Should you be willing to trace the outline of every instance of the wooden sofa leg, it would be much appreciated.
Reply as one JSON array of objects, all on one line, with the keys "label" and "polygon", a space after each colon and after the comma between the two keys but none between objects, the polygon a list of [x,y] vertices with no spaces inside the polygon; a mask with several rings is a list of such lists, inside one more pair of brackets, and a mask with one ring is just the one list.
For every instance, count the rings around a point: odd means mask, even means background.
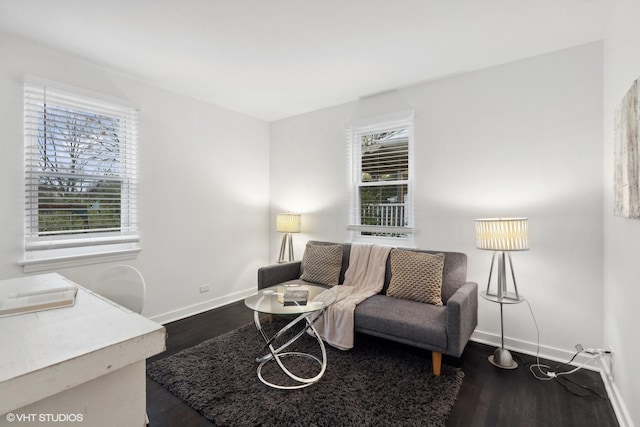
[{"label": "wooden sofa leg", "polygon": [[436,377],[441,375],[441,373],[442,353],[438,352],[432,351],[432,365],[433,373]]},{"label": "wooden sofa leg", "polygon": [[269,314],[267,318],[268,318],[268,322],[271,323],[273,323],[274,319],[275,318],[273,314]]}]

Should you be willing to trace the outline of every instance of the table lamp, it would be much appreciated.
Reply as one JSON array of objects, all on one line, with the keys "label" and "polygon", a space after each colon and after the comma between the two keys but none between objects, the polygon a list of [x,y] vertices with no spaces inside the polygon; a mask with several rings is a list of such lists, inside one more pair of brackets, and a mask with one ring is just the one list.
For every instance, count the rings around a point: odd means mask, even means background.
[{"label": "table lamp", "polygon": [[[518,292],[512,261],[509,252],[528,250],[528,218],[495,218],[493,219],[479,219],[475,220],[476,232],[476,246],[480,249],[494,251],[492,258],[488,282],[486,291],[479,294],[489,301],[500,303],[501,335],[501,345],[488,360],[497,367],[508,369],[515,369],[518,365],[513,359],[509,351],[504,348],[503,304],[513,304],[525,301]],[[496,254],[498,255],[497,290],[491,291],[491,282]],[[509,292],[507,286],[506,260],[509,264],[514,292]]]},{"label": "table lamp", "polygon": [[285,251],[288,243],[288,261],[293,261],[294,259],[291,233],[299,233],[301,230],[301,215],[292,213],[282,213],[276,215],[276,231],[279,232],[284,233],[282,240],[278,262],[281,263],[285,262]]}]

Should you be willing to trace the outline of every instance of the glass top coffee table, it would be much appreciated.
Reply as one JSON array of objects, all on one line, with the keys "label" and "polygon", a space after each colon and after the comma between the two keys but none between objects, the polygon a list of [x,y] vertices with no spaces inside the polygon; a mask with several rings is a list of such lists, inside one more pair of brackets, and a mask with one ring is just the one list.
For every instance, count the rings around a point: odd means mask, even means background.
[{"label": "glass top coffee table", "polygon": [[[292,284],[275,286],[263,289],[245,298],[245,305],[254,311],[254,321],[257,329],[264,340],[269,353],[255,359],[259,364],[257,370],[258,378],[266,385],[280,389],[297,389],[306,387],[318,381],[323,375],[326,369],[327,363],[326,349],[313,324],[326,308],[335,302],[336,297],[335,293],[325,287],[307,284]],[[282,359],[289,356],[305,357],[317,363],[320,369],[318,374],[309,378],[304,378],[296,375],[287,369]],[[321,349],[322,359],[310,354],[298,352],[287,352],[283,351],[308,331],[316,339]],[[260,322],[260,313],[274,315],[297,315],[295,318],[271,337],[267,336]],[[295,381],[296,385],[280,385],[267,381],[262,374],[262,368],[268,361],[275,361],[282,371],[290,378]],[[308,298],[306,303],[294,301],[285,306],[284,295],[287,289],[297,291],[308,291]],[[274,347],[275,341],[297,324],[304,321],[305,325],[298,333],[278,348]]]}]

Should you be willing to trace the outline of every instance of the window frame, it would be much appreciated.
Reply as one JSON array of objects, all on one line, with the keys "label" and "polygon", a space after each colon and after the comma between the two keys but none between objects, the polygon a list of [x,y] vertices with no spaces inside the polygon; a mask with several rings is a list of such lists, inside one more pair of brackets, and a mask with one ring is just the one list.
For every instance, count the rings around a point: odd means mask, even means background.
[{"label": "window frame", "polygon": [[[46,270],[63,267],[92,264],[98,262],[116,261],[135,258],[139,250],[140,235],[138,227],[137,188],[138,177],[137,164],[137,124],[139,108],[128,101],[37,78],[27,77],[24,83],[24,148],[25,176],[24,259],[19,262],[25,272]],[[67,233],[43,234],[38,223],[40,210],[39,201],[38,177],[50,173],[39,166],[42,134],[48,132],[42,122],[44,116],[40,116],[47,103],[57,108],[61,107],[89,115],[100,115],[112,118],[117,117],[119,125],[116,130],[118,174],[105,177],[105,180],[122,182],[119,194],[120,220],[116,231],[77,230]],[[99,180],[101,175],[81,172],[77,177]]]},{"label": "window frame", "polygon": [[[347,128],[347,137],[351,159],[350,163],[351,171],[351,205],[348,229],[351,233],[352,242],[372,243],[397,246],[414,247],[414,177],[414,111],[403,111],[382,116],[378,116],[351,123]],[[407,179],[384,181],[362,181],[362,146],[361,137],[366,135],[395,131],[407,128],[408,138],[408,168]],[[362,225],[360,191],[361,187],[378,187],[388,185],[402,185],[407,184],[407,192],[405,202],[405,208],[407,224],[403,226],[374,226]],[[361,234],[365,232],[373,232],[405,235],[402,237],[383,235],[375,236]]]}]

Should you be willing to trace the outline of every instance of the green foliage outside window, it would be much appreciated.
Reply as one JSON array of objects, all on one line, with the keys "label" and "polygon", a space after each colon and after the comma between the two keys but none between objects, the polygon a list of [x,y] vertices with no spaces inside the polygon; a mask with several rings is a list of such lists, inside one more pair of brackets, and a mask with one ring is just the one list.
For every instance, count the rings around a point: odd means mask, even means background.
[{"label": "green foliage outside window", "polygon": [[39,235],[111,231],[118,231],[121,227],[121,202],[122,186],[119,176],[119,121],[115,118],[55,105],[43,105],[38,134],[39,169],[36,177],[38,189],[38,231]]},{"label": "green foliage outside window", "polygon": [[[408,133],[406,127],[398,130],[360,135],[361,153],[359,196],[360,206],[360,224],[372,226],[406,226],[405,198],[408,192]],[[400,237],[405,235],[382,233],[361,232],[365,235],[384,235],[388,237]]]}]

